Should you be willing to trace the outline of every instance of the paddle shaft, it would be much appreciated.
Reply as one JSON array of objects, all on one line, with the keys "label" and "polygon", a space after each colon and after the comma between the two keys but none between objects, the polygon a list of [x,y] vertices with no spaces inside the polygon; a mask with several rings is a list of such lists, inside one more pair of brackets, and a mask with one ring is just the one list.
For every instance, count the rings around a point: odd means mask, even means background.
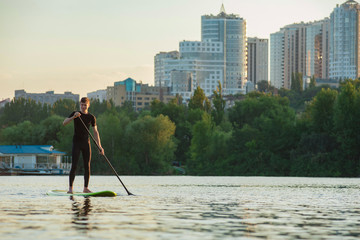
[{"label": "paddle shaft", "polygon": [[[132,195],[134,194],[130,193],[120,178],[114,167],[112,165],[108,158],[107,158],[105,154],[102,155],[115,174],[122,185],[128,194],[128,195]],[[92,139],[93,141],[96,145],[99,151],[101,151],[100,147],[95,139],[90,132],[81,118],[81,116],[77,117],[79,118],[85,128]]]}]

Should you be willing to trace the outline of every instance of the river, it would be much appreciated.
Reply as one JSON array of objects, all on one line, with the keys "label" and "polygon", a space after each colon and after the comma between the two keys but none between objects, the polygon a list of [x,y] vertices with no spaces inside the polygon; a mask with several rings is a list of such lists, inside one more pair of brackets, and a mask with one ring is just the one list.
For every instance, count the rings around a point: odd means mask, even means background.
[{"label": "river", "polygon": [[[180,176],[121,176],[126,188],[136,196],[128,196],[116,176],[91,176],[90,187],[93,191],[112,190],[120,195],[116,197],[91,197],[47,196],[46,192],[52,189],[67,189],[68,176],[1,176],[0,181],[0,239],[176,239],[316,239],[360,239],[360,179],[326,178],[255,177],[202,177]],[[83,178],[79,175],[75,180],[75,190],[82,190]]]}]

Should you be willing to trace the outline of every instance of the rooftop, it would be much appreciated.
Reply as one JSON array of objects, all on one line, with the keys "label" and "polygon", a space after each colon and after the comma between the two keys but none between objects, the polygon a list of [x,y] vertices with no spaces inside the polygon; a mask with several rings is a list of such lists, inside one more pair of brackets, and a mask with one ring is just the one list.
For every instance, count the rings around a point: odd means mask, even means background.
[{"label": "rooftop", "polygon": [[0,145],[0,155],[9,154],[45,154],[47,155],[52,154],[65,155],[65,152],[59,152],[61,151],[54,150],[53,146],[49,145]]}]

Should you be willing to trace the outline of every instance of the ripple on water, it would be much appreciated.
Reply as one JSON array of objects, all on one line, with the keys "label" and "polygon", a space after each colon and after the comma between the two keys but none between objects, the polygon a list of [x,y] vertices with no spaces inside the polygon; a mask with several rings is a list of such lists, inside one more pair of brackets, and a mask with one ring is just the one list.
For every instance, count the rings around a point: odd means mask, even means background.
[{"label": "ripple on water", "polygon": [[360,238],[360,179],[279,178],[205,177],[124,177],[124,181],[131,192],[139,195],[127,197],[116,178],[95,176],[92,178],[93,190],[114,190],[123,194],[117,198],[51,197],[44,195],[49,189],[59,189],[59,184],[67,185],[67,176],[62,177],[10,177],[0,179],[0,231],[1,239],[47,239],[194,239],[270,239],[351,239]]}]

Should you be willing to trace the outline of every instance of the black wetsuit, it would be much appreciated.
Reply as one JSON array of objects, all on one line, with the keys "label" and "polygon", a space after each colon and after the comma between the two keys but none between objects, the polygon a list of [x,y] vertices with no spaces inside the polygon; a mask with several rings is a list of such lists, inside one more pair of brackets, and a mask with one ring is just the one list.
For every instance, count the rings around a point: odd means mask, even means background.
[{"label": "black wetsuit", "polygon": [[[84,187],[88,187],[90,175],[91,148],[90,144],[89,135],[78,116],[78,118],[74,118],[74,134],[73,138],[72,157],[72,166],[70,171],[69,180],[69,184],[72,188],[75,177],[78,162],[80,155],[81,151],[84,163]],[[91,113],[85,114],[77,111],[81,113],[81,118],[89,130],[90,124],[94,127],[96,124],[96,119]],[[70,118],[74,116],[75,112],[72,112],[69,117]]]}]

